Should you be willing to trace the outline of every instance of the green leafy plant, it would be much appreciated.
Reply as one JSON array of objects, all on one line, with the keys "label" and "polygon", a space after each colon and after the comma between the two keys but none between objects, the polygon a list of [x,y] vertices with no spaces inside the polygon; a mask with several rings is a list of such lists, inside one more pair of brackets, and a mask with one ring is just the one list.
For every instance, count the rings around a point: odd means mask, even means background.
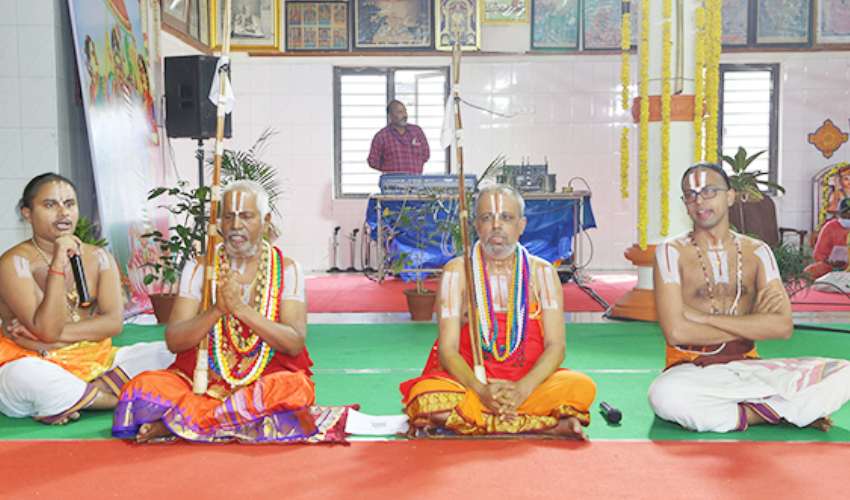
[{"label": "green leafy plant", "polygon": [[160,249],[159,261],[143,264],[147,271],[143,283],[148,286],[157,281],[167,285],[172,292],[183,268],[188,261],[195,259],[205,243],[204,239],[208,218],[206,207],[210,199],[210,187],[189,188],[188,181],[179,181],[175,187],[157,187],[149,192],[148,199],[151,200],[166,196],[173,202],[161,206],[171,213],[176,222],[170,226],[168,236],[157,230],[146,233],[141,237],[151,239]]},{"label": "green leafy plant", "polygon": [[729,176],[731,187],[737,191],[738,200],[745,203],[750,201],[755,202],[762,200],[765,194],[761,191],[761,186],[771,188],[783,193],[785,193],[785,189],[780,185],[774,182],[761,178],[768,175],[768,171],[747,171],[753,162],[767,151],[763,150],[748,156],[747,152],[744,147],[739,147],[734,157],[726,155],[722,156],[723,161],[731,167],[733,173]]},{"label": "green leafy plant", "polygon": [[772,248],[783,284],[788,292],[792,294],[800,289],[810,285],[813,281],[810,275],[804,271],[806,267],[814,261],[809,248],[788,242],[784,242]]},{"label": "green leafy plant", "polygon": [[[269,139],[278,133],[274,130],[267,128],[247,151],[224,149],[222,157],[221,171],[224,185],[237,180],[249,180],[257,182],[265,189],[269,196],[269,203],[272,210],[279,216],[281,215],[277,209],[276,203],[282,192],[277,177],[277,169],[260,158],[268,144]],[[212,164],[212,159],[207,162]]]},{"label": "green leafy plant", "polygon": [[86,217],[80,215],[74,233],[74,235],[84,243],[100,247],[106,247],[109,243],[104,239],[99,237],[100,233],[99,226]]}]

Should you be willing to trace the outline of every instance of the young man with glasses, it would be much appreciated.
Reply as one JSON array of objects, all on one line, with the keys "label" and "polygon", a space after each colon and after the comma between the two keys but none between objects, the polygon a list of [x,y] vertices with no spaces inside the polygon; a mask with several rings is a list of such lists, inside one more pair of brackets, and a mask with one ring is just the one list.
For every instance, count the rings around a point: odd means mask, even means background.
[{"label": "young man with glasses", "polygon": [[750,425],[788,423],[801,427],[812,426],[825,431],[831,426],[829,415],[850,399],[850,365],[847,361],[822,358],[760,359],[754,341],[789,338],[793,332],[790,301],[784,289],[773,254],[765,242],[732,232],[728,212],[737,196],[721,166],[713,164],[698,164],[686,169],[681,181],[682,199],[693,224],[693,231],[658,245],[655,253],[654,286],[659,321],[667,342],[665,371],[650,386],[649,401],[657,416],[692,430],[718,432],[743,431]]}]

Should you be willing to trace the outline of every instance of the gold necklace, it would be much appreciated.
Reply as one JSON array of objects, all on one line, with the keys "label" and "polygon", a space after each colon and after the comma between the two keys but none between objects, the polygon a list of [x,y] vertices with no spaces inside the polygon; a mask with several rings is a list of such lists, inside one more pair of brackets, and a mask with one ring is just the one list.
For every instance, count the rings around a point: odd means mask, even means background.
[{"label": "gold necklace", "polygon": [[[78,311],[79,307],[79,297],[76,289],[68,292],[66,286],[65,302],[71,321],[75,323],[80,321],[80,316]],[[51,268],[51,264],[47,255],[38,245],[32,236],[31,242],[47,266],[49,271]]]}]

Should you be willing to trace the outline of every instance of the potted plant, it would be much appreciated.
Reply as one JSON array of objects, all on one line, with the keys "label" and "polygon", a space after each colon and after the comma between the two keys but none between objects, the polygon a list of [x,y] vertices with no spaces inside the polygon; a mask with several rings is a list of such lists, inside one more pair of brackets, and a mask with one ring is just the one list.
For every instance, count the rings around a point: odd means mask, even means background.
[{"label": "potted plant", "polygon": [[141,235],[154,242],[161,252],[157,261],[145,263],[142,267],[146,269],[144,284],[150,286],[159,282],[158,293],[149,294],[158,323],[167,323],[176,295],[176,287],[179,281],[181,272],[186,263],[196,258],[205,244],[204,237],[204,230],[207,226],[206,206],[210,196],[210,190],[207,186],[190,188],[188,182],[181,180],[173,187],[156,187],[149,192],[148,199],[152,200],[165,196],[170,197],[171,203],[159,206],[168,210],[174,221],[169,227],[167,236],[157,229]]},{"label": "potted plant", "polygon": [[772,248],[776,260],[778,269],[784,286],[789,295],[792,296],[797,292],[811,285],[813,281],[810,275],[805,272],[805,268],[813,261],[810,249],[808,247],[788,242],[783,242]]},{"label": "potted plant", "polygon": [[761,188],[765,187],[784,193],[785,189],[778,184],[764,178],[769,172],[762,170],[750,170],[753,164],[766,150],[749,155],[744,147],[739,147],[734,157],[723,155],[722,160],[732,169],[729,178],[731,187],[735,190],[737,194],[735,203],[730,210],[730,222],[741,232],[747,234],[754,234],[773,247],[780,245],[779,234],[776,224],[775,204],[770,196],[766,196]]}]

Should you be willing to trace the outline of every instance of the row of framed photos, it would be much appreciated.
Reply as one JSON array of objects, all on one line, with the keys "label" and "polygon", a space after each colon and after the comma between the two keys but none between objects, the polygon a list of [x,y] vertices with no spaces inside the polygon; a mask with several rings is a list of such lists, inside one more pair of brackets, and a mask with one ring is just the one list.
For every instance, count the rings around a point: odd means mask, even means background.
[{"label": "row of framed photos", "polygon": [[[783,46],[790,47],[804,47],[813,45],[850,44],[850,0],[723,0],[723,45],[729,47]],[[616,50],[620,49],[622,0],[532,0],[531,48],[545,50]],[[632,45],[638,44],[640,0],[630,0]]]},{"label": "row of framed photos", "polygon": [[[535,50],[618,50],[620,45],[621,0],[286,0],[232,0],[232,47],[236,50],[339,51],[356,50],[449,50],[458,32],[463,47],[468,50],[480,47],[481,23],[490,24],[531,21],[531,48]],[[802,46],[850,43],[850,0],[723,0],[723,42],[725,46]],[[223,5],[221,0],[167,0],[162,2],[164,23],[198,40],[201,44],[216,47],[220,45]],[[633,45],[637,44],[639,20],[639,0],[631,0]],[[285,21],[285,40],[281,40],[281,16]]]}]

